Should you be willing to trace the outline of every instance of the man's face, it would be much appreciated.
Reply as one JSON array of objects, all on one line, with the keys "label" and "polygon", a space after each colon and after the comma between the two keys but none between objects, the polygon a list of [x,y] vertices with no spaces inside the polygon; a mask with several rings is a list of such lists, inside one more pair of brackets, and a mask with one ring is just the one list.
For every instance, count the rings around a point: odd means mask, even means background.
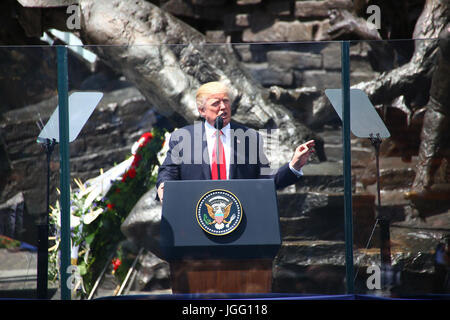
[{"label": "man's face", "polygon": [[218,115],[221,115],[223,118],[223,126],[225,126],[230,122],[231,118],[231,103],[229,98],[226,93],[218,93],[216,94],[212,94],[207,97],[205,102],[203,108],[199,108],[199,113],[207,122],[213,126]]}]

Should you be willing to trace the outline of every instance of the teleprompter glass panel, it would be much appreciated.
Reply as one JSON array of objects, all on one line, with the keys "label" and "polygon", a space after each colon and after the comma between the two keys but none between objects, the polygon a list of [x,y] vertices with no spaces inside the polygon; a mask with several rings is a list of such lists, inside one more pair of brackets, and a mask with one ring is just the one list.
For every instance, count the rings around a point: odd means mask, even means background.
[{"label": "teleprompter glass panel", "polygon": [[[443,131],[448,131],[448,123],[442,113],[444,92],[438,83],[439,75],[445,62],[441,57],[437,39],[408,41],[356,42],[352,44],[351,63],[353,88],[361,89],[366,93],[391,135],[378,141],[379,155],[379,171],[376,165],[376,143],[366,138],[353,137],[352,144],[352,171],[356,181],[356,194],[373,199],[375,206],[370,207],[361,202],[356,205],[367,208],[363,213],[354,208],[355,224],[355,265],[357,269],[356,280],[362,292],[390,295],[411,295],[435,293],[444,293],[447,285],[442,277],[440,257],[444,256],[449,228],[448,221],[448,195],[447,191],[448,177],[446,166],[449,148],[444,139]],[[362,63],[359,53],[372,55],[371,62]],[[379,185],[380,197],[376,190]]]}]

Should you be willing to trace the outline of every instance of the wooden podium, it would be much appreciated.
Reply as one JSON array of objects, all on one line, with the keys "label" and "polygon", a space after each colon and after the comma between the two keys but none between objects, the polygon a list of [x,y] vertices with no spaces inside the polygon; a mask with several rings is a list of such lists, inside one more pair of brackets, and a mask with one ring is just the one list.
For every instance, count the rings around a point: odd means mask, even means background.
[{"label": "wooden podium", "polygon": [[[172,288],[173,293],[270,293],[272,286],[272,262],[281,245],[278,211],[274,183],[272,179],[247,180],[169,181],[165,182],[165,193],[161,225],[161,253],[170,265]],[[208,216],[203,209],[210,193],[213,205],[226,207],[228,194],[233,196],[229,203],[234,202],[229,212],[225,212],[224,224],[227,226],[240,219],[234,230],[228,232],[225,226],[217,229],[221,234],[214,234],[214,222],[219,220],[212,220],[212,216]],[[202,222],[203,218],[209,223]]]},{"label": "wooden podium", "polygon": [[271,292],[272,282],[272,260],[268,259],[253,259],[251,260],[195,260],[175,261],[170,263],[172,287],[173,293],[267,293]]}]

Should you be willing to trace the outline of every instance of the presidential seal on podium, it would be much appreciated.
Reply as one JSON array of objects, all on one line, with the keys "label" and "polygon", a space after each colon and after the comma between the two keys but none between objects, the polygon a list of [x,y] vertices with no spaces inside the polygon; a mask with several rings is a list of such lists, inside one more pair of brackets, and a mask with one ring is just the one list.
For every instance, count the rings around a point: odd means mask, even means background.
[{"label": "presidential seal on podium", "polygon": [[216,189],[208,192],[203,195],[198,202],[196,209],[196,216],[198,224],[204,231],[212,235],[219,236],[228,234],[236,230],[240,223],[242,218],[242,207],[238,198],[232,193],[226,190],[220,189]]}]

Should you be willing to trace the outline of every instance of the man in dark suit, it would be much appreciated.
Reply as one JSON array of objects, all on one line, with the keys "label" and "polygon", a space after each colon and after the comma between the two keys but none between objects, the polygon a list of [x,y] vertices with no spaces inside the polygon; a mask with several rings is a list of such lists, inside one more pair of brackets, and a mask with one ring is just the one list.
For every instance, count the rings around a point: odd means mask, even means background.
[{"label": "man in dark suit", "polygon": [[[297,182],[302,175],[301,169],[313,151],[314,140],[309,141],[297,147],[291,160],[274,172],[269,168],[269,163],[262,149],[262,140],[259,134],[254,130],[231,122],[231,104],[228,89],[225,85],[219,82],[211,82],[203,85],[197,91],[196,99],[199,112],[204,121],[187,126],[172,133],[166,158],[159,169],[156,187],[158,196],[162,202],[164,189],[164,182],[170,180],[196,180],[219,179],[246,179],[273,178],[277,189],[281,189]],[[223,127],[220,133],[219,147],[216,143],[217,132],[213,125],[219,115],[223,120]]]}]

